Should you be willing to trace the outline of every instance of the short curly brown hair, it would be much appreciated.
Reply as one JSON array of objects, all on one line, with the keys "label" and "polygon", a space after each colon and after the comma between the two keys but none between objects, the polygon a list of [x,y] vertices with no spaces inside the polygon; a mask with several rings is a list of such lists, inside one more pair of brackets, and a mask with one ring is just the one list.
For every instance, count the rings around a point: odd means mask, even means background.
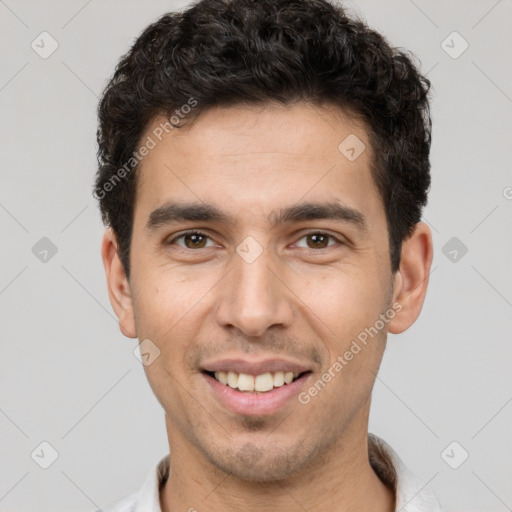
[{"label": "short curly brown hair", "polygon": [[193,119],[208,107],[266,103],[272,101],[288,104],[303,100],[316,105],[333,104],[355,114],[365,122],[373,151],[372,174],[384,203],[388,226],[391,264],[393,272],[399,268],[402,241],[409,236],[420,219],[430,185],[430,165],[431,123],[429,105],[430,81],[418,71],[410,53],[391,47],[384,37],[368,27],[364,21],[349,17],[342,7],[325,0],[201,0],[183,11],[166,14],[145,29],[119,63],[104,92],[98,108],[99,124],[97,134],[99,167],[94,187],[94,195],[99,201],[103,222],[112,227],[119,244],[119,255],[128,276],[130,268],[130,249],[137,178],[136,152],[144,131],[156,115],[173,116],[194,99]]}]

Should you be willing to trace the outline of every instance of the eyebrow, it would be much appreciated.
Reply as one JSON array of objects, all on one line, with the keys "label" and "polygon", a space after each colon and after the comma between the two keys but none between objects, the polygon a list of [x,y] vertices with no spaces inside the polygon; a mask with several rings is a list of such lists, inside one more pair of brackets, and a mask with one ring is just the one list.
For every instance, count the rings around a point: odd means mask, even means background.
[{"label": "eyebrow", "polygon": [[[310,202],[297,204],[272,212],[269,216],[269,222],[272,227],[280,224],[313,220],[334,220],[352,224],[360,230],[367,232],[367,223],[365,217],[361,212],[355,209],[341,204],[335,201],[325,202],[326,203]],[[145,227],[146,231],[154,231],[163,226],[174,223],[186,221],[209,222],[216,222],[231,225],[237,224],[234,219],[213,205],[199,202],[181,203],[170,201],[151,212]]]}]

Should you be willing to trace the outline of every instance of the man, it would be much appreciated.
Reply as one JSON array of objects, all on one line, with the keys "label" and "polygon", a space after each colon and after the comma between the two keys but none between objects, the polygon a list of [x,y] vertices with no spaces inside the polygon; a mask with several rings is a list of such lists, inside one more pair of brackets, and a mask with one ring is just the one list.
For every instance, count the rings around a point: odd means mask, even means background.
[{"label": "man", "polygon": [[350,19],[340,7],[322,0],[203,0],[183,12],[167,14],[144,31],[118,66],[99,104],[99,167],[95,190],[107,228],[101,248],[110,298],[124,336],[139,339],[146,376],[165,413],[170,454],[161,460],[141,489],[106,510],[147,512],[206,511],[439,511],[437,499],[408,472],[390,446],[367,431],[371,394],[389,333],[403,333],[417,318],[424,302],[432,256],[431,233],[421,217],[429,186],[430,123],[428,97],[429,84],[409,58],[360,21]]}]

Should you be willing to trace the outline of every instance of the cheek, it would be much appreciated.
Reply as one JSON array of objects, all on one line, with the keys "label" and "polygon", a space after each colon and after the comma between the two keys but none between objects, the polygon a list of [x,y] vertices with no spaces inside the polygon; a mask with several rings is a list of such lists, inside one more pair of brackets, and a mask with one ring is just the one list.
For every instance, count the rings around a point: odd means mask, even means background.
[{"label": "cheek", "polygon": [[141,285],[137,287],[137,298],[135,306],[139,332],[150,338],[166,340],[184,329],[194,328],[196,323],[191,320],[204,306],[208,299],[208,294],[220,279],[216,272],[203,272],[199,273],[179,268],[162,267],[141,275],[139,281]]},{"label": "cheek", "polygon": [[374,324],[381,312],[385,309],[387,301],[387,288],[382,284],[383,277],[378,278],[375,271],[367,266],[365,268],[345,265],[347,266],[331,269],[301,282],[296,283],[297,294],[310,311],[309,316],[313,315],[320,319],[323,333],[322,338],[326,337],[333,340],[338,349],[342,349],[347,340],[355,336],[362,330]]},{"label": "cheek", "polygon": [[325,365],[317,378],[306,391],[307,397],[320,409],[329,411],[337,419],[336,423],[340,424],[352,416],[367,401],[372,389],[385,347],[386,337],[386,329],[375,329],[376,322],[380,322],[380,315],[386,310],[387,296],[383,291],[385,287],[377,285],[370,275],[354,275],[324,281],[322,287],[314,288],[312,282],[303,289],[309,290],[311,301],[308,305],[320,318],[318,335],[324,344],[328,354]]},{"label": "cheek", "polygon": [[[184,381],[186,370],[182,361],[187,348],[197,336],[196,330],[200,322],[194,321],[193,296],[190,301],[181,291],[179,282],[171,283],[176,285],[169,288],[162,283],[152,286],[147,281],[144,290],[138,295],[135,307],[137,331],[141,344],[146,340],[150,340],[150,352],[158,355],[151,364],[143,366],[150,385],[162,406],[166,409],[179,398],[179,389],[176,389],[177,383]],[[167,402],[164,406],[163,400]]]},{"label": "cheek", "polygon": [[135,307],[136,311],[137,331],[141,340],[150,339],[156,346],[160,355],[149,365],[143,367],[151,387],[159,402],[172,417],[178,417],[185,404],[183,400],[183,382],[188,382],[191,373],[185,361],[186,354],[193,347],[202,323],[199,317],[203,314],[207,299],[207,290],[212,287],[204,279],[199,282],[191,278],[186,278],[179,272],[163,271],[144,276],[144,285],[140,287]]}]

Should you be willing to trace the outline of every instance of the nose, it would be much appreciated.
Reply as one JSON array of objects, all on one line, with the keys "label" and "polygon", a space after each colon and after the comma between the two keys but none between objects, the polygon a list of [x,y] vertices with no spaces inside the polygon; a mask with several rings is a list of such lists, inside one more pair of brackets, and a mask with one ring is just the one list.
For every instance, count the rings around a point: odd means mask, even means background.
[{"label": "nose", "polygon": [[221,291],[216,310],[216,317],[218,324],[224,328],[235,328],[245,335],[253,337],[261,337],[270,327],[290,327],[293,317],[293,310],[291,304],[291,294],[278,275],[276,271],[271,269],[271,258],[267,251],[263,252],[256,260],[251,262],[247,261],[237,253],[233,254],[232,270],[226,277],[226,281],[220,289]]}]

